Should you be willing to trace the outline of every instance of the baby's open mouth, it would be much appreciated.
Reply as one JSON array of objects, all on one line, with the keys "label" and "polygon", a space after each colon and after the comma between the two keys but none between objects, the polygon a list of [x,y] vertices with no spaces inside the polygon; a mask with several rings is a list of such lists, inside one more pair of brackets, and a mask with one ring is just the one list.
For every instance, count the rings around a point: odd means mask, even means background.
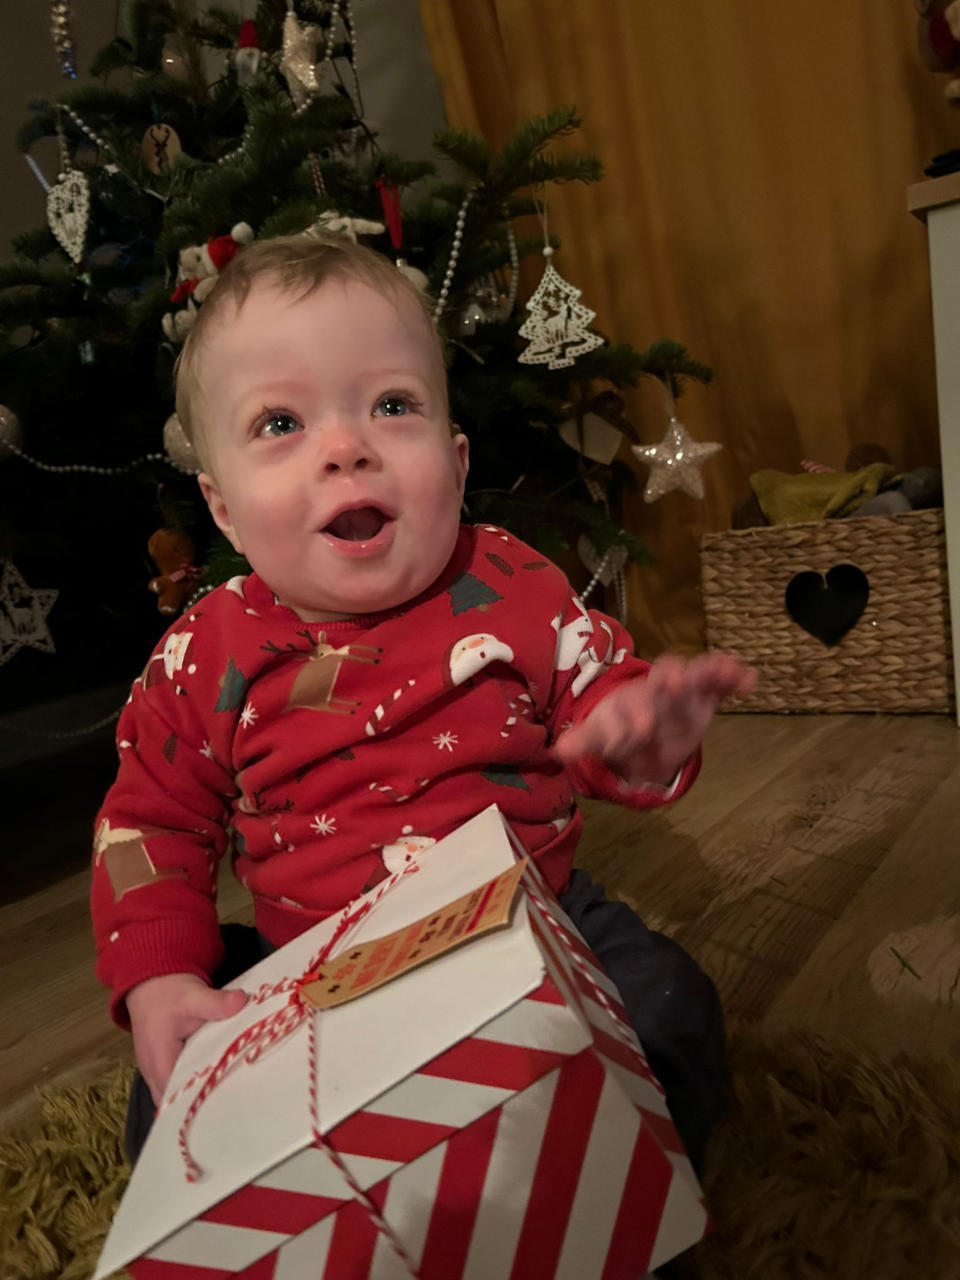
[{"label": "baby's open mouth", "polygon": [[339,539],[355,542],[368,541],[375,537],[383,527],[387,518],[383,512],[372,506],[367,506],[343,512],[337,516],[325,527],[323,531]]}]

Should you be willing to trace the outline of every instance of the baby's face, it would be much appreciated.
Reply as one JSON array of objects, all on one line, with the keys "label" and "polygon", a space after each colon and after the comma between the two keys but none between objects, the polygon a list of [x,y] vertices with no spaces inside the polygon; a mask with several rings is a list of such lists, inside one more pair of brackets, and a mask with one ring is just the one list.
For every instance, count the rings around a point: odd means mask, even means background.
[{"label": "baby's face", "polygon": [[446,565],[456,541],[467,465],[467,439],[450,436],[443,367],[428,324],[411,299],[384,297],[360,282],[331,280],[300,301],[261,280],[238,310],[225,312],[199,362],[200,404],[211,471],[199,480],[215,522],[282,601],[309,622],[393,608],[410,600],[432,583]]}]

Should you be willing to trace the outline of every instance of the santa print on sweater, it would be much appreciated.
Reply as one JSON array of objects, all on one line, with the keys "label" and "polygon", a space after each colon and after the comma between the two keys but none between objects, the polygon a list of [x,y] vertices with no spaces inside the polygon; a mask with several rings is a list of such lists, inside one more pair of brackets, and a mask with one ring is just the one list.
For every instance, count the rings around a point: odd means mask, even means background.
[{"label": "santa print on sweater", "polygon": [[347,903],[491,803],[496,804],[557,892],[565,888],[581,826],[574,792],[646,808],[683,794],[697,773],[699,758],[690,759],[675,788],[628,788],[597,759],[563,770],[549,748],[565,727],[582,719],[617,681],[645,676],[648,664],[631,656],[631,638],[616,621],[582,607],[560,570],[500,528],[463,526],[452,559],[439,579],[415,601],[393,611],[337,622],[304,624],[256,575],[233,579],[208,595],[170,629],[136,682],[118,725],[119,771],[96,823],[92,899],[100,979],[113,990],[113,1015],[125,1025],[123,997],[135,984],[164,973],[183,972],[209,977],[221,957],[215,903],[217,865],[229,848],[237,875],[254,896],[257,926],[273,944],[283,944]]}]

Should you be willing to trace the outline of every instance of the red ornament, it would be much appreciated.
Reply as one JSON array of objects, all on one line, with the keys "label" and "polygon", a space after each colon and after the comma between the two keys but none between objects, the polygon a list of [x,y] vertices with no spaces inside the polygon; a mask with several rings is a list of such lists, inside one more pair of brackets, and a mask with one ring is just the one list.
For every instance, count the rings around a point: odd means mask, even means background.
[{"label": "red ornament", "polygon": [[390,184],[384,176],[380,174],[375,181],[379,193],[385,221],[390,235],[392,245],[395,251],[399,251],[402,247],[403,243],[402,220],[399,188],[394,184]]},{"label": "red ornament", "polygon": [[236,49],[251,48],[261,48],[255,24],[253,20],[247,19],[242,22],[240,27]]}]

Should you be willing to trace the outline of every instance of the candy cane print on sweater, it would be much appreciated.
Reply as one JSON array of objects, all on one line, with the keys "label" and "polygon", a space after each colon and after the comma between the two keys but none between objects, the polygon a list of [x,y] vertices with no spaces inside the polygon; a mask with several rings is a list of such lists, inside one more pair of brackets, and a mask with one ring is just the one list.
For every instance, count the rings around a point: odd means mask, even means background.
[{"label": "candy cane print on sweater", "polygon": [[385,702],[377,705],[374,709],[366,724],[365,729],[367,735],[372,736],[382,729],[382,723],[387,713],[408,689],[415,686],[415,680],[411,678],[394,690],[390,698]]},{"label": "candy cane print on sweater", "polygon": [[580,672],[573,681],[571,687],[572,696],[576,698],[600,675],[611,666],[621,664],[629,651],[625,648],[615,649],[612,630],[607,622],[599,618],[600,627],[607,637],[606,650],[601,658],[591,641],[596,634],[593,621],[579,599],[574,596],[570,600],[578,614],[571,622],[563,623],[563,614],[558,614],[550,623],[557,634],[554,662],[555,671],[563,672],[579,666]]}]

